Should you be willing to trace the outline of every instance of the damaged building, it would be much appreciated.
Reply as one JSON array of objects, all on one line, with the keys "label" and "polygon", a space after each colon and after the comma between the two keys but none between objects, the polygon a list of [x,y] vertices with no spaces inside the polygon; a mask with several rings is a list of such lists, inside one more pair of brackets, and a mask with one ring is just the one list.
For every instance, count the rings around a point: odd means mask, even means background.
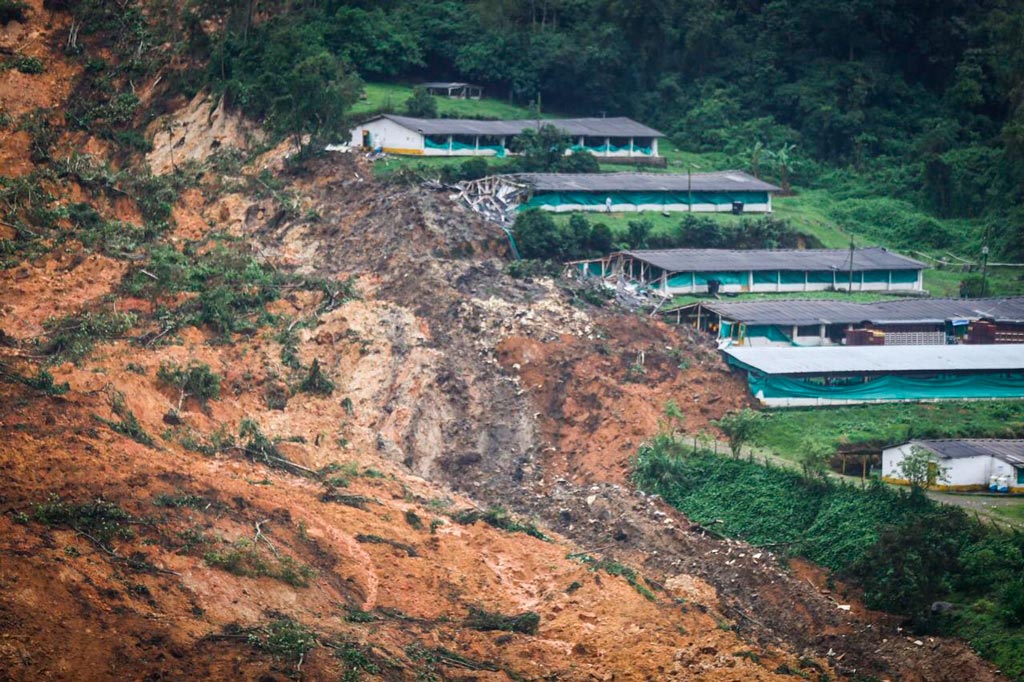
[{"label": "damaged building", "polygon": [[576,263],[580,275],[625,281],[665,296],[686,294],[760,292],[795,292],[839,290],[891,292],[919,292],[923,290],[923,270],[927,267],[924,263],[877,247],[852,250],[812,249],[802,250],[744,250],[710,249],[633,250],[617,252],[603,258]]}]

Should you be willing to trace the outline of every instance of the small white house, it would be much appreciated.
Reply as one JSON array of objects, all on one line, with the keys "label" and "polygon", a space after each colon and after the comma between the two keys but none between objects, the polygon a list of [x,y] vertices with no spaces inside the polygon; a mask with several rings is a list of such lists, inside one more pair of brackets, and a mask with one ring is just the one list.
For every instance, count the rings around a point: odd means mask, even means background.
[{"label": "small white house", "polygon": [[626,117],[523,120],[483,120],[448,118],[427,119],[385,114],[365,121],[350,131],[350,146],[381,150],[391,154],[425,156],[504,156],[508,153],[513,139],[527,130],[535,130],[544,125],[553,125],[571,140],[572,151],[588,151],[600,157],[623,158],[658,158],[658,140],[663,134]]},{"label": "small white house", "polygon": [[916,440],[884,449],[882,455],[882,477],[886,482],[908,484],[899,466],[910,453],[918,447],[929,454],[932,460],[928,470],[930,487],[951,490],[991,490],[995,492],[1024,492],[1024,440],[982,439],[940,439],[936,440]]}]

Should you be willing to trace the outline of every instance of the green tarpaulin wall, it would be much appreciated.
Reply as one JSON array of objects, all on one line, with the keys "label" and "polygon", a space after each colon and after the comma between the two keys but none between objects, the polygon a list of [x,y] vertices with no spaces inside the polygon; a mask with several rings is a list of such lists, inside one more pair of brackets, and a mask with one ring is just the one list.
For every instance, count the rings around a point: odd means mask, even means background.
[{"label": "green tarpaulin wall", "polygon": [[[591,192],[550,192],[535,194],[531,199],[520,206],[520,210],[540,207],[570,205],[595,206],[605,206],[606,198],[611,198],[613,204],[644,205],[689,204],[690,196],[687,192],[614,192],[605,193]],[[767,204],[769,195],[765,192],[738,192],[730,193],[692,192],[693,204],[729,205],[735,201],[741,201],[747,204]]]},{"label": "green tarpaulin wall", "polygon": [[[605,144],[598,146],[574,145],[569,148],[574,152],[585,151],[594,153],[615,152],[627,152],[631,150],[629,145],[620,146],[609,144]],[[652,147],[643,147],[635,144],[632,148],[632,152],[648,155],[652,153]]]},{"label": "green tarpaulin wall", "polygon": [[[487,145],[476,145],[453,141],[450,146],[450,150],[490,150],[495,152],[497,157],[504,157],[506,153],[505,148],[498,145],[489,146]],[[440,142],[436,142],[428,137],[424,137],[424,144],[426,148],[448,150],[449,146],[447,140]]]},{"label": "green tarpaulin wall", "polygon": [[812,399],[840,401],[876,401],[1017,398],[1024,397],[1024,373],[952,374],[925,376],[913,376],[892,374],[870,377],[835,377],[836,384],[826,385],[821,377],[814,380],[776,375],[766,375],[743,363],[729,357],[729,363],[747,371],[749,385],[753,394],[768,399]]}]

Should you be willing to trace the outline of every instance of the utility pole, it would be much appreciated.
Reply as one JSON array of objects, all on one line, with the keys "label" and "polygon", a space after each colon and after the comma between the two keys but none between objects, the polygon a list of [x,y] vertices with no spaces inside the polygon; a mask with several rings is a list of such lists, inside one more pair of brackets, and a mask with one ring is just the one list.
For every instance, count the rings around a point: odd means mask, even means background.
[{"label": "utility pole", "polygon": [[987,292],[987,261],[989,253],[989,247],[987,244],[982,247],[982,255],[983,259],[982,270],[982,278],[981,297],[984,298]]},{"label": "utility pole", "polygon": [[854,240],[851,236],[850,246],[849,269],[849,282],[848,293],[852,294],[853,288],[854,257],[855,249],[855,245]]},{"label": "utility pole", "polygon": [[687,172],[687,177],[688,207],[688,212],[693,212],[692,205],[693,207],[692,186],[692,170],[695,168],[699,170],[703,167],[692,162],[686,162]]}]

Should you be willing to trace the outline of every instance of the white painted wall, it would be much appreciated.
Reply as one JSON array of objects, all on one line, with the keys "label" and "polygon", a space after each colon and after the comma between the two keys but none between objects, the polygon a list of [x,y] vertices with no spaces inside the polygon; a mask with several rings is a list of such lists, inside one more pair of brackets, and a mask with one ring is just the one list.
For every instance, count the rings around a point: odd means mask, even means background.
[{"label": "white painted wall", "polygon": [[[991,476],[1007,476],[1010,487],[1016,486],[1016,472],[1013,466],[995,457],[985,456],[965,458],[943,459],[933,456],[938,465],[946,470],[946,480],[938,482],[939,486],[983,486],[987,489]],[[882,454],[882,477],[903,480],[898,468],[904,457],[910,454],[912,446],[911,442],[902,445],[885,449]]]},{"label": "white painted wall", "polygon": [[424,143],[423,136],[419,133],[399,125],[389,119],[381,118],[363,124],[352,129],[350,136],[350,144],[356,148],[362,145],[362,135],[364,130],[370,131],[374,148],[381,147],[388,152],[395,150],[403,150],[407,152],[423,154],[424,150]]}]

